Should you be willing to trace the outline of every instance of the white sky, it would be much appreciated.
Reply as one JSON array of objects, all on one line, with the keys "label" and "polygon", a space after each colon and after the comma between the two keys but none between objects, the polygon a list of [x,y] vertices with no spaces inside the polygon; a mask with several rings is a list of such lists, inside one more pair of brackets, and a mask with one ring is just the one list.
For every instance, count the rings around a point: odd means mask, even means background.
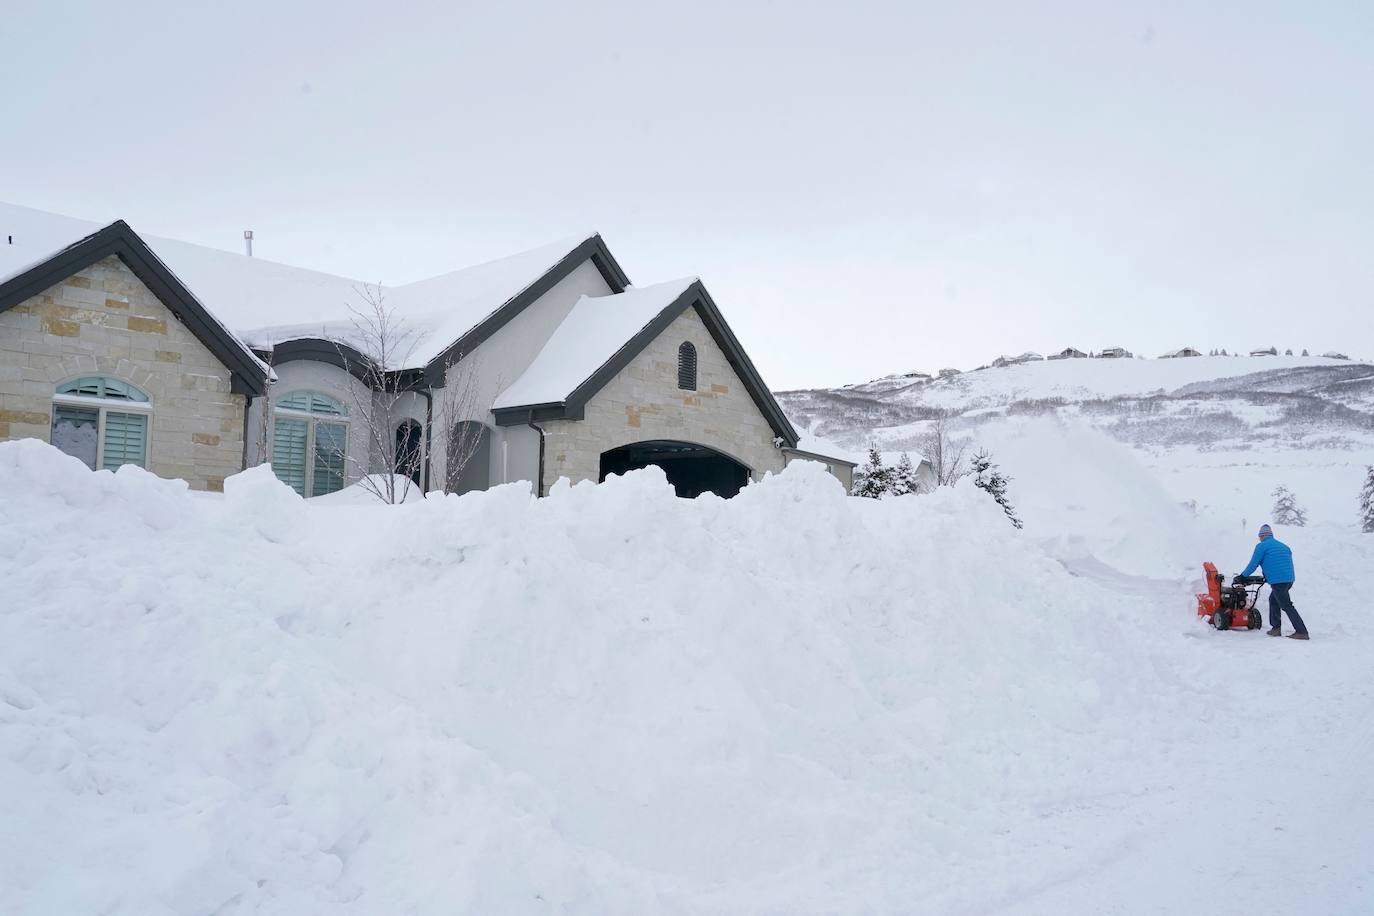
[{"label": "white sky", "polygon": [[1120,345],[1152,355],[1181,346],[1339,349],[1374,356],[1374,2],[1319,3],[716,3],[223,3],[0,0],[0,199],[91,219],[124,218],[140,231],[239,250],[243,228],[254,228],[258,256],[388,283],[404,282],[598,228],[636,284],[700,274],[773,388],[849,382],[908,368],[971,367],[1003,352]]}]

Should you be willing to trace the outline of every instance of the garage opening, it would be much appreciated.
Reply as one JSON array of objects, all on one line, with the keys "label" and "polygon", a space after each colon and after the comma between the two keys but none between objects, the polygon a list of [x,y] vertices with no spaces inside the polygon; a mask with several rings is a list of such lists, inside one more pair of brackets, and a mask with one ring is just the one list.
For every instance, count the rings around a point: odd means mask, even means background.
[{"label": "garage opening", "polygon": [[679,441],[657,440],[631,444],[604,452],[600,456],[600,479],[653,465],[662,468],[679,497],[693,498],[709,491],[727,499],[735,495],[749,482],[749,469],[728,456],[707,447]]}]

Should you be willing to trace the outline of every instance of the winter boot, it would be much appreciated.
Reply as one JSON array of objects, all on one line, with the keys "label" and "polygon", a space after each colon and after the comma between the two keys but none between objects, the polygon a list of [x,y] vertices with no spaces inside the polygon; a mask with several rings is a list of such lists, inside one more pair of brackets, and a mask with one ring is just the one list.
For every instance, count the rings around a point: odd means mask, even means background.
[{"label": "winter boot", "polygon": [[1288,638],[1303,640],[1309,640],[1309,634],[1306,632],[1296,632],[1288,634]]},{"label": "winter boot", "polygon": [[1267,635],[1275,637],[1282,635],[1281,628],[1282,627],[1276,626],[1267,631]]}]

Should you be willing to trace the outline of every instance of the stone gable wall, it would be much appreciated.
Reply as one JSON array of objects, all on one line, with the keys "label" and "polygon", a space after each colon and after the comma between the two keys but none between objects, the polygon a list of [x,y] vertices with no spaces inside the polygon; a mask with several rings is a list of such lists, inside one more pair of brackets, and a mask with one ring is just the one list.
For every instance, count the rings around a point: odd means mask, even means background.
[{"label": "stone gable wall", "polygon": [[49,442],[53,391],[58,384],[77,375],[106,375],[134,384],[149,395],[153,407],[147,447],[147,468],[162,477],[186,479],[193,489],[221,490],[224,478],[242,469],[245,396],[230,393],[231,373],[118,258],[109,257],[73,275],[61,283],[0,314],[0,440],[33,437]]},{"label": "stone gable wall", "polygon": [[[587,403],[583,420],[555,420],[540,424],[546,430],[544,492],[561,477],[576,481],[599,479],[601,452],[635,442],[663,439],[684,441],[713,448],[749,467],[752,479],[761,480],[765,473],[782,471],[785,456],[773,443],[775,434],[694,308],[688,308]],[[691,392],[677,388],[678,349],[683,340],[694,343],[698,357],[697,391]]]}]

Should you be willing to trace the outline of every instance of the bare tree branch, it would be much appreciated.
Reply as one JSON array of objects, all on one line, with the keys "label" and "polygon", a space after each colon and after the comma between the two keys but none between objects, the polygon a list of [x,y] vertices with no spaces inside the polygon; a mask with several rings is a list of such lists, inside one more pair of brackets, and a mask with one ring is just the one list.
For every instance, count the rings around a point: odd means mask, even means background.
[{"label": "bare tree branch", "polygon": [[930,463],[935,476],[935,486],[952,486],[969,473],[966,461],[966,453],[969,445],[968,440],[952,440],[945,415],[941,415],[933,421],[929,432],[918,441],[924,456]]},{"label": "bare tree branch", "polygon": [[[387,302],[383,286],[366,284],[354,289],[362,304],[349,307],[353,332],[353,344],[336,339],[336,346],[346,371],[360,379],[363,385],[350,385],[354,423],[362,430],[367,440],[366,454],[359,456],[344,448],[342,457],[347,464],[360,470],[359,485],[386,503],[404,502],[414,485],[425,454],[423,438],[419,448],[409,448],[409,438],[398,444],[397,430],[402,421],[413,418],[402,407],[403,401],[414,396],[416,387],[403,371],[418,342],[418,336]],[[375,475],[369,472],[375,462],[383,472]]]}]

